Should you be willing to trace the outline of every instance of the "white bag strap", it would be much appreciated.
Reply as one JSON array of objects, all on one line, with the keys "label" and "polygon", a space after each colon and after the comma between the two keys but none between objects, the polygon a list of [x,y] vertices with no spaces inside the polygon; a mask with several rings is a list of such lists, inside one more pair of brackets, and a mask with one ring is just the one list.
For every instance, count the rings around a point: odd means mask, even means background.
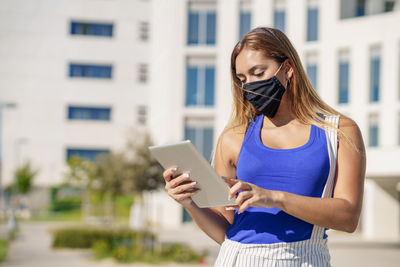
[{"label": "white bag strap", "polygon": [[[334,182],[336,171],[337,149],[338,145],[337,140],[337,130],[330,128],[325,129],[327,144],[327,148],[329,157],[330,165],[330,169],[327,181],[324,188],[321,198],[328,198],[332,197]],[[324,227],[319,227],[321,226],[314,225],[311,237],[311,239],[323,239],[324,231]],[[325,116],[325,121],[333,124],[337,129],[339,121],[339,115],[335,115],[331,116]]]}]

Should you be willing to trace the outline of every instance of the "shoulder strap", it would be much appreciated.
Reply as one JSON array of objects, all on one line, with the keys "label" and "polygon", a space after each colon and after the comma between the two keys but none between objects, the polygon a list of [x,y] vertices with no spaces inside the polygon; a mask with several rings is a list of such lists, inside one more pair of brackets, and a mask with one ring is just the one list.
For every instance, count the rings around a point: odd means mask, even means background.
[{"label": "shoulder strap", "polygon": [[[328,198],[332,197],[334,182],[336,171],[337,147],[337,130],[329,127],[325,129],[327,143],[327,147],[330,163],[330,169],[327,181],[324,188],[321,198]],[[314,225],[310,240],[323,240],[325,228],[320,226]],[[332,123],[337,129],[339,121],[339,115],[334,115],[332,116],[325,116],[325,121]]]}]

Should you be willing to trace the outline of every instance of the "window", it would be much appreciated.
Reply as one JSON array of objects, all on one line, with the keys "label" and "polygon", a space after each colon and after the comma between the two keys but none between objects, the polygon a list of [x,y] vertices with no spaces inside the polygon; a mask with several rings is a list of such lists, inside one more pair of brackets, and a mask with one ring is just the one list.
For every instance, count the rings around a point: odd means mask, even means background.
[{"label": "window", "polygon": [[274,27],[282,31],[283,32],[285,32],[286,10],[285,12],[286,5],[286,1],[284,0],[275,0],[274,13],[273,17],[274,23]]},{"label": "window", "polygon": [[307,59],[306,70],[308,76],[315,90],[317,90],[317,85],[318,71],[317,60],[317,56],[315,53],[311,53],[307,55]]},{"label": "window", "polygon": [[141,83],[146,83],[147,81],[148,71],[147,64],[141,63],[143,64],[139,64],[138,77],[138,82]]},{"label": "window", "polygon": [[187,118],[185,122],[185,132],[184,134],[185,140],[190,140],[195,146],[203,155],[207,159],[211,160],[211,155],[213,147],[213,137],[214,133],[213,126],[213,120],[209,118]]},{"label": "window", "polygon": [[97,36],[112,37],[113,35],[113,24],[107,23],[95,23],[89,22],[71,21],[70,26],[70,31],[71,35],[86,35]]},{"label": "window", "polygon": [[147,22],[142,22],[144,21],[140,22],[139,23],[139,39],[142,41],[148,41],[149,39],[149,23]]},{"label": "window", "polygon": [[308,1],[307,14],[307,41],[314,41],[318,40],[318,13],[319,13],[318,9],[317,0],[310,0]]},{"label": "window", "polygon": [[371,147],[378,147],[379,145],[379,118],[377,114],[371,114],[369,117],[369,130],[368,145]]},{"label": "window", "polygon": [[186,69],[186,96],[185,105],[189,107],[189,106],[212,107],[214,106],[214,99],[215,77],[215,69],[214,64],[212,59],[208,59],[204,58],[197,60],[194,58],[189,58]]},{"label": "window", "polygon": [[369,100],[371,103],[380,101],[379,100],[380,94],[380,49],[379,47],[375,47],[371,49],[370,54],[370,89]]},{"label": "window", "polygon": [[91,161],[95,161],[97,156],[101,154],[108,154],[110,151],[107,149],[94,149],[74,148],[67,148],[66,152],[66,156],[67,160],[71,157],[73,156],[77,156],[83,159],[85,159]]},{"label": "window", "polygon": [[211,2],[189,1],[188,20],[187,45],[215,45],[216,41],[216,19],[215,2]]},{"label": "window", "polygon": [[69,68],[69,76],[72,77],[93,78],[111,79],[112,77],[112,66],[110,65],[98,65],[80,64],[70,63]]},{"label": "window", "polygon": [[137,109],[137,123],[140,125],[146,125],[147,119],[147,107],[145,106],[138,106]]},{"label": "window", "polygon": [[349,103],[349,57],[348,52],[343,51],[339,53],[338,77],[338,103],[341,104],[345,104]]},{"label": "window", "polygon": [[110,121],[110,118],[111,108],[93,107],[72,106],[68,106],[68,119],[73,120],[93,120],[106,121]]},{"label": "window", "polygon": [[240,22],[239,29],[239,39],[241,39],[251,28],[251,16],[250,5],[250,1],[246,1],[242,0],[240,3],[240,7],[239,24]]}]

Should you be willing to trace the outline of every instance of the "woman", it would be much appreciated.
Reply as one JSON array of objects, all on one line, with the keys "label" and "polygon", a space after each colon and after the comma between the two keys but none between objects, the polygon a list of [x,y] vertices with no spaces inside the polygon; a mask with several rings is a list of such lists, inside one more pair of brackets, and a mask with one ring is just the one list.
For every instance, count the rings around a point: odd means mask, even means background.
[{"label": "woman", "polygon": [[192,190],[196,185],[186,173],[174,178],[174,167],[165,170],[166,189],[171,197],[183,205],[201,229],[222,246],[214,266],[331,266],[325,231],[329,228],[351,233],[356,229],[361,211],[366,160],[364,146],[360,130],[354,121],[330,107],[319,98],[306,75],[296,51],[282,31],[273,28],[259,27],[250,31],[234,47],[231,57],[231,70],[234,103],[231,121],[218,139],[214,157],[215,169],[221,176],[230,177],[226,181],[230,187],[230,198],[236,196],[236,207],[198,208],[191,198],[196,192]]}]

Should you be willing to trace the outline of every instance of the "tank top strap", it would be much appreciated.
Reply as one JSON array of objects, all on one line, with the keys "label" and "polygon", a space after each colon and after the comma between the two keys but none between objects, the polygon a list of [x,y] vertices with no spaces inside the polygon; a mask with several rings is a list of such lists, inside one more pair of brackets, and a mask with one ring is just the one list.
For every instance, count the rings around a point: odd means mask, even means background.
[{"label": "tank top strap", "polygon": [[[339,122],[339,115],[335,115],[327,116],[324,115],[323,117],[325,121],[332,124],[336,129],[330,127],[325,129],[326,137],[327,148],[329,157],[330,165],[330,169],[328,177],[322,194],[322,198],[329,198],[333,197],[333,192],[334,182],[336,171],[337,149],[337,130]],[[326,228],[320,226],[314,225],[313,228],[312,234],[310,239],[315,240],[321,240],[323,239]]]}]

